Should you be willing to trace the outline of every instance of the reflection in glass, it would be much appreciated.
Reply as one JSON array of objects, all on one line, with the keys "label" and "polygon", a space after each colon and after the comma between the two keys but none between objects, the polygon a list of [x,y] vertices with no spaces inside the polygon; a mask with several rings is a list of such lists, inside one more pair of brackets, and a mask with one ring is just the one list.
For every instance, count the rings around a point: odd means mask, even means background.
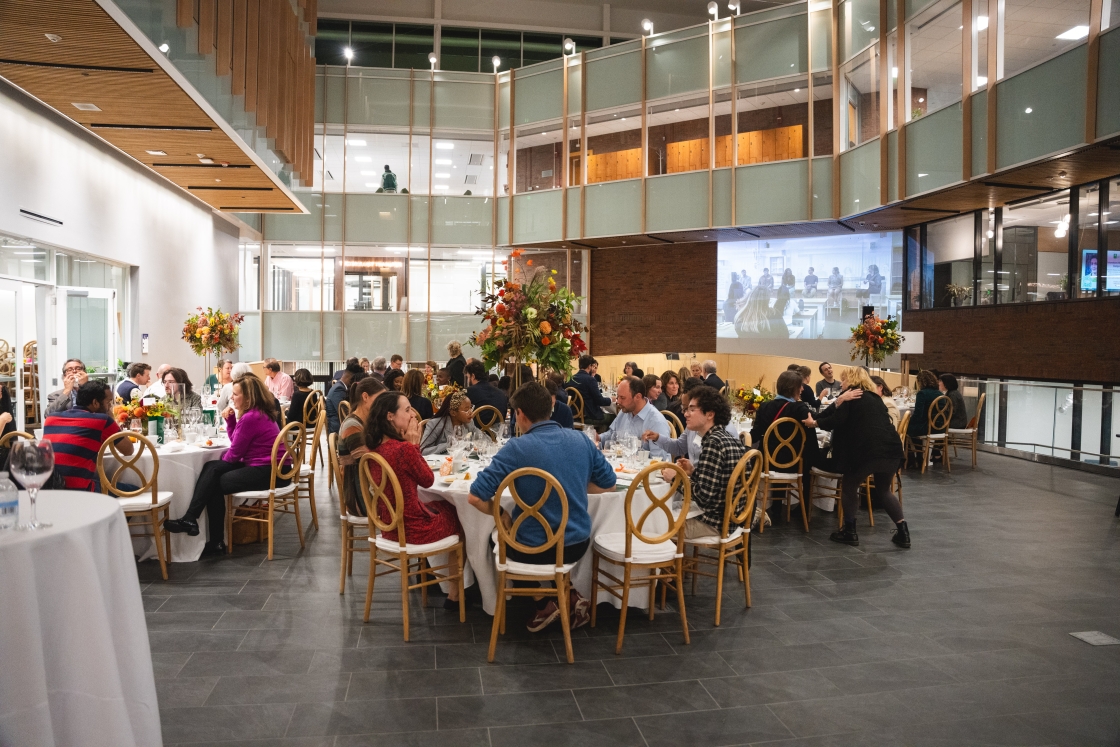
[{"label": "reflection in glass", "polygon": [[1078,273],[1079,279],[1073,292],[1080,297],[1094,297],[1097,291],[1099,251],[1098,240],[1098,230],[1100,195],[1097,183],[1077,188],[1078,218],[1077,222],[1076,251]]},{"label": "reflection in glass", "polygon": [[[482,72],[500,72],[521,66],[521,33],[514,31],[483,30],[481,32],[480,55]],[[491,61],[494,56],[499,57],[500,63],[496,70]]]},{"label": "reflection in glass", "polygon": [[[906,29],[908,33],[907,52],[910,59],[910,119],[915,119],[961,99],[962,82],[961,69],[962,62],[961,25],[962,6],[959,0],[935,0],[907,22]],[[892,76],[898,67],[896,62],[892,69]]]},{"label": "reflection in glass", "polygon": [[49,253],[47,249],[36,245],[29,241],[14,238],[0,237],[0,274],[39,280],[46,280],[49,268]]},{"label": "reflection in glass", "polygon": [[347,62],[343,51],[349,44],[350,22],[343,20],[319,19],[315,39],[315,56],[317,64],[346,66]]},{"label": "reflection in glass", "polygon": [[625,107],[588,114],[587,137],[588,151],[587,174],[588,184],[641,177],[642,160],[641,111],[640,107]]},{"label": "reflection in glass", "polygon": [[[409,137],[407,133],[399,134],[360,132],[350,130],[345,137],[345,193],[407,193],[410,175],[408,165]],[[330,135],[326,137],[327,181],[329,191],[340,191],[344,173],[331,165],[341,161],[343,137]]]},{"label": "reflection in glass", "polygon": [[[648,105],[647,121],[648,133],[648,172],[650,176],[708,169],[710,160],[709,139],[708,96],[702,95],[659,101]],[[721,138],[717,137],[717,160],[730,164],[731,139],[729,133]]]},{"label": "reflection in glass", "polygon": [[983,210],[981,214],[981,259],[979,285],[979,305],[989,305],[995,303],[995,260],[994,255],[996,220],[996,212],[992,210]]},{"label": "reflection in glass", "polygon": [[1032,0],[1005,0],[1003,60],[998,72],[998,79],[1005,79],[1077,45],[1085,43],[1089,30],[1090,0],[1067,0],[1051,5],[1040,5]]},{"label": "reflection in glass", "polygon": [[395,24],[393,59],[392,67],[401,68],[414,68],[418,70],[426,70],[431,67],[427,57],[434,49],[434,26],[429,26],[402,24]]},{"label": "reflection in glass", "polygon": [[831,73],[816,73],[812,77],[814,132],[814,139],[812,145],[812,156],[833,155],[833,120],[832,116],[833,106],[832,82],[833,78]]},{"label": "reflection in glass", "polygon": [[516,129],[515,191],[519,194],[526,192],[559,188],[562,182],[563,157],[562,123],[557,120]]},{"label": "reflection in glass", "polygon": [[[1107,259],[1103,274],[1106,279],[1104,285],[1105,295],[1115,295],[1120,294],[1120,179],[1114,179],[1109,182],[1108,189],[1108,209],[1102,218],[1104,222]],[[1120,12],[1120,8],[1114,8],[1114,12]]]},{"label": "reflection in glass", "polygon": [[[793,76],[761,84],[753,84],[741,87],[738,92],[737,111],[738,165],[744,165],[794,159],[805,157],[808,150],[808,96],[806,76]],[[717,154],[720,142],[717,137]]]},{"label": "reflection in glass", "polygon": [[[1063,192],[1006,208],[1003,212],[1001,265],[997,292],[999,303],[1014,303],[1065,299],[1068,291],[1069,221],[1069,192]],[[1095,217],[1086,218],[1094,222],[1092,230],[1083,232],[1093,236],[1095,245]]]},{"label": "reflection in glass", "polygon": [[[407,249],[403,247],[378,248],[374,247],[347,246],[345,259],[336,264],[336,272],[341,271],[342,275],[335,283],[336,303],[341,300],[346,311],[399,311],[407,280]],[[343,298],[336,298],[341,290]]]},{"label": "reflection in glass", "polygon": [[270,309],[276,311],[316,311],[324,308],[333,310],[334,263],[340,249],[336,246],[269,244],[269,285]]},{"label": "reflection in glass", "polygon": [[912,227],[905,230],[905,247],[908,272],[907,283],[906,308],[910,310],[916,310],[921,308],[920,303],[921,248],[919,227]]},{"label": "reflection in glass", "polygon": [[[389,68],[393,66],[394,36],[393,23],[372,23],[354,21],[351,26],[351,34],[350,47],[353,53],[352,66]],[[409,67],[397,63],[396,67]],[[342,64],[346,64],[345,59]]]},{"label": "reflection in glass", "polygon": [[[493,134],[444,132],[435,134],[432,146],[432,195],[474,195],[491,196],[493,192]],[[426,161],[427,154],[423,154],[422,159]]]},{"label": "reflection in glass", "polygon": [[261,248],[260,243],[242,243],[239,247],[239,311],[254,310],[260,310]]},{"label": "reflection in glass", "polygon": [[480,72],[479,29],[459,28],[444,26],[441,29],[441,35],[439,69],[449,71]]}]

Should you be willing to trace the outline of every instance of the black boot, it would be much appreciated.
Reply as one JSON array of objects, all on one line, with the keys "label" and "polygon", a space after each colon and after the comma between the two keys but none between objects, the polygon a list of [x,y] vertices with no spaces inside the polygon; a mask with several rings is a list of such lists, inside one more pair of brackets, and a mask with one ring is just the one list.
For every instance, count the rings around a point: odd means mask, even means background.
[{"label": "black boot", "polygon": [[845,521],[843,528],[839,531],[835,532],[830,535],[830,540],[840,543],[846,544],[855,547],[859,546],[859,539],[856,530],[856,525],[854,521]]},{"label": "black boot", "polygon": [[896,525],[896,530],[891,539],[893,543],[902,548],[907,549],[911,548],[911,542],[907,524],[904,520]]}]

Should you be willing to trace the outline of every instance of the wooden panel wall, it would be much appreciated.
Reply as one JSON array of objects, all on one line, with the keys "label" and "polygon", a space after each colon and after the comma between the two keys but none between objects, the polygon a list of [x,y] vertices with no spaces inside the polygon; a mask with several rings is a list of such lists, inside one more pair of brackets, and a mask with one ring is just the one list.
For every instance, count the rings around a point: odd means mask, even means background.
[{"label": "wooden panel wall", "polygon": [[804,154],[803,145],[804,137],[802,124],[750,132],[739,133],[738,151],[739,165],[743,165],[802,158]]},{"label": "wooden panel wall", "polygon": [[641,177],[641,148],[635,148],[599,154],[590,153],[588,157],[588,184],[594,183]]}]

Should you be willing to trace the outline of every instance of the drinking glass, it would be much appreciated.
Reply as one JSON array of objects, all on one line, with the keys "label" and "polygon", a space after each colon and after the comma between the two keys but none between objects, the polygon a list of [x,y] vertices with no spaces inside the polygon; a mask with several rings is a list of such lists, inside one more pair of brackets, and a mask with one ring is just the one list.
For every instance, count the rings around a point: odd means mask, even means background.
[{"label": "drinking glass", "polygon": [[51,523],[38,521],[36,503],[39,488],[49,479],[54,467],[54,456],[51,442],[44,440],[16,440],[11,447],[9,466],[10,473],[27,489],[30,503],[29,521],[17,525],[16,530],[37,530],[50,527]]},{"label": "drinking glass", "polygon": [[142,432],[142,424],[140,418],[132,418],[129,423],[129,430],[133,432],[138,434]]}]

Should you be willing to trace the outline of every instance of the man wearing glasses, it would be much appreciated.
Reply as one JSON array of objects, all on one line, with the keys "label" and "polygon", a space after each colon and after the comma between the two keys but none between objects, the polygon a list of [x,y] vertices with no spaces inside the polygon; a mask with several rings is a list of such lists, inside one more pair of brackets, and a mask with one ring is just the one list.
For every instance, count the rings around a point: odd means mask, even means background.
[{"label": "man wearing glasses", "polygon": [[76,406],[76,397],[78,389],[89,380],[85,365],[80,359],[69,359],[64,363],[63,372],[63,388],[49,394],[46,415],[52,415],[72,409]]}]

